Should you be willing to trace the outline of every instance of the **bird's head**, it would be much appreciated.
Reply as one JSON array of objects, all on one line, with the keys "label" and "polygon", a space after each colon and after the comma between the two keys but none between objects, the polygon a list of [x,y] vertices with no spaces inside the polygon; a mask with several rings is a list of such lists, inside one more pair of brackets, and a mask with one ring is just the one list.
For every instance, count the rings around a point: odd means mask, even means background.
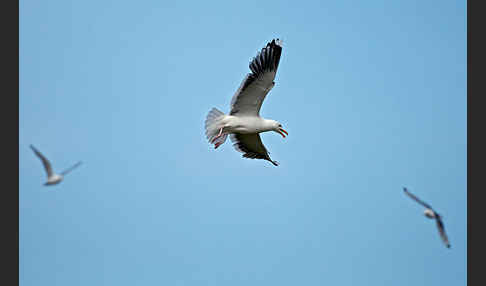
[{"label": "bird's head", "polygon": [[284,139],[288,133],[287,131],[283,129],[282,124],[276,121],[273,121],[272,124],[273,129],[272,130],[278,133],[283,136]]}]

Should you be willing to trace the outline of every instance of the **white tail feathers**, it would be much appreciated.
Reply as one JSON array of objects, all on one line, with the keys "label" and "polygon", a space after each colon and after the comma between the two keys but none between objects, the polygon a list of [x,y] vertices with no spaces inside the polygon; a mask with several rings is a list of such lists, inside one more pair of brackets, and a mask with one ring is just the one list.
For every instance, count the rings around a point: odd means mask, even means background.
[{"label": "white tail feathers", "polygon": [[220,127],[220,122],[223,118],[225,114],[219,110],[215,108],[212,108],[208,114],[206,118],[205,125],[205,133],[208,140],[211,144],[215,144],[216,148],[223,143],[224,143],[227,137],[227,134],[222,135],[217,138],[214,142],[212,142],[214,138],[215,137],[219,134],[221,126]]}]

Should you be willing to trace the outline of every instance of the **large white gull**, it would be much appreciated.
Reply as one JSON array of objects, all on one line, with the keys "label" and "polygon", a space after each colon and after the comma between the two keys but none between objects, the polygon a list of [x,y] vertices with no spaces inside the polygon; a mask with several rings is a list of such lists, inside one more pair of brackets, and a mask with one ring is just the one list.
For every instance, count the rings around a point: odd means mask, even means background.
[{"label": "large white gull", "polygon": [[209,141],[216,148],[223,144],[229,135],[235,149],[240,152],[244,153],[242,157],[254,159],[263,159],[269,161],[277,167],[279,163],[271,159],[267,150],[261,140],[259,133],[270,131],[274,131],[280,134],[284,137],[288,134],[277,121],[260,117],[259,112],[262,104],[266,96],[276,83],[274,81],[279,63],[282,50],[282,42],[278,39],[274,39],[265,46],[249,64],[251,72],[247,74],[232,99],[230,113],[227,115],[215,108],[210,111],[206,118],[205,124],[206,136]]},{"label": "large white gull", "polygon": [[80,165],[82,162],[80,161],[75,164],[71,167],[65,170],[59,174],[57,174],[53,171],[52,166],[49,160],[39,151],[32,145],[29,146],[41,161],[44,167],[47,174],[47,181],[44,185],[48,186],[49,185],[54,185],[60,183],[63,179],[65,175]]},{"label": "large white gull", "polygon": [[436,224],[441,238],[447,248],[450,248],[450,244],[448,238],[446,234],[444,225],[442,221],[442,216],[434,210],[432,208],[430,205],[424,202],[414,195],[408,191],[408,189],[404,187],[403,189],[406,194],[411,198],[426,208],[424,211],[424,214],[427,218],[436,220]]}]

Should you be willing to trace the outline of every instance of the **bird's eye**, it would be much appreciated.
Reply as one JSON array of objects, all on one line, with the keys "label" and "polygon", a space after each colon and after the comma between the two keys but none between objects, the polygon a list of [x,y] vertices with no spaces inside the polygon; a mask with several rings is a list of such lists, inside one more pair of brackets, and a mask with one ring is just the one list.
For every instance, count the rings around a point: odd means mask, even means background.
[{"label": "bird's eye", "polygon": [[280,124],[277,126],[282,127],[282,125]]}]

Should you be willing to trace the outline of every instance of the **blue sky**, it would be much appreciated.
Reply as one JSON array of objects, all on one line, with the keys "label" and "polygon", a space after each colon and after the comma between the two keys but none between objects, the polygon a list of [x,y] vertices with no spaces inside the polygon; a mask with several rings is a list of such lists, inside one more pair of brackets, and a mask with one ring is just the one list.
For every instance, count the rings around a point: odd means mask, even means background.
[{"label": "blue sky", "polygon": [[[21,1],[20,5],[19,190],[19,277],[21,285],[438,285],[467,285],[466,130],[466,1],[458,1],[212,1]],[[204,120],[212,106],[228,113],[230,100],[247,72],[249,60],[272,38],[283,38],[284,46],[275,85],[262,106],[261,116],[281,122],[290,135],[285,139],[273,132],[262,134],[262,140],[280,167],[265,161],[244,159],[228,141],[215,151],[204,135]],[[85,163],[58,185],[45,188],[45,172],[28,145],[33,143],[60,171],[81,160]],[[403,195],[403,185],[441,213],[453,248],[447,250],[440,240],[434,221],[424,218],[422,207]]]}]

